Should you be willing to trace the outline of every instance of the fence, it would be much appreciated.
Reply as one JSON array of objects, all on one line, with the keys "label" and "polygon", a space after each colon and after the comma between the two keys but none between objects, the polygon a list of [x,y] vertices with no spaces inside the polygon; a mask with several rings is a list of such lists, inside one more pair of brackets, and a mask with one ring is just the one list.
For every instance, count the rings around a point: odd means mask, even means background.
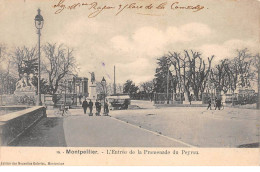
[{"label": "fence", "polygon": [[77,105],[77,99],[79,99],[79,101],[83,101],[83,97],[79,96],[81,95],[73,94],[57,94],[53,95],[53,101],[55,106],[58,105],[58,106],[61,105],[66,104],[68,106]]},{"label": "fence", "polygon": [[171,93],[168,94],[168,97],[166,93],[154,93],[153,99],[155,104],[172,104],[172,103],[174,99],[174,95]]},{"label": "fence", "polygon": [[20,96],[12,94],[7,94],[9,95],[0,95],[0,104],[1,106],[16,105],[25,105],[34,106],[36,103],[36,95],[20,95]]},{"label": "fence", "polygon": [[173,103],[173,99],[175,103],[182,103],[183,100],[184,102],[184,94],[182,93],[175,94],[171,93],[168,94],[168,97],[166,93],[137,93],[135,94],[131,94],[130,97],[131,99],[136,100],[141,100],[154,101],[155,104],[167,104],[168,101],[170,104]]},{"label": "fence", "polygon": [[238,105],[242,105],[251,104],[257,103],[258,98],[258,94],[257,93],[251,94],[242,94],[238,93],[230,94],[217,95],[208,93],[203,93],[202,96],[202,101],[204,104],[208,102],[209,98],[210,99],[214,101],[216,96],[217,97],[221,99],[222,99],[222,101],[228,104]]},{"label": "fence", "polygon": [[152,101],[153,97],[153,93],[137,93],[133,94],[130,94],[130,98],[134,100],[147,100]]}]

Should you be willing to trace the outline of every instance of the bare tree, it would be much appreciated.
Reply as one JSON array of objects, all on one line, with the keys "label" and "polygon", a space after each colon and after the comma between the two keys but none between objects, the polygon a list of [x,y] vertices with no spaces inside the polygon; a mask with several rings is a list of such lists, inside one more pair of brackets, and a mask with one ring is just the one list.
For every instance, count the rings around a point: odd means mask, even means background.
[{"label": "bare tree", "polygon": [[114,85],[111,83],[107,83],[106,88],[106,94],[108,95],[112,95],[114,92]]},{"label": "bare tree", "polygon": [[206,86],[207,78],[209,74],[211,68],[211,64],[212,60],[214,57],[214,55],[213,55],[209,58],[208,56],[208,64],[206,65],[204,60],[202,58],[200,53],[199,52],[195,52],[192,50],[191,49],[190,53],[186,50],[184,50],[185,54],[186,58],[187,56],[188,68],[188,78],[186,79],[190,80],[192,89],[196,100],[200,99],[199,94],[204,92]]},{"label": "bare tree", "polygon": [[182,93],[182,88],[184,88],[183,76],[181,70],[182,68],[183,70],[184,60],[180,57],[180,53],[175,52],[173,53],[169,52],[170,56],[169,54],[169,59],[171,62],[171,63],[174,67],[174,71],[172,71],[172,73],[175,77],[176,86],[178,89],[179,94],[181,91]]},{"label": "bare tree", "polygon": [[223,91],[225,93],[231,88],[233,80],[233,76],[231,71],[230,73],[229,63],[231,62],[227,59],[225,59],[221,61],[220,64],[217,64],[214,69],[211,69],[210,79],[213,84],[214,84],[215,88],[219,91]]},{"label": "bare tree", "polygon": [[1,66],[6,57],[6,46],[4,44],[0,44],[0,68],[1,70]]},{"label": "bare tree", "polygon": [[4,44],[0,44],[0,82],[1,80],[0,89],[0,93],[3,94],[12,94],[15,90],[16,81],[17,81],[16,77],[12,74],[11,70],[10,70],[12,66],[11,61],[9,57],[9,52],[8,54],[6,46]]},{"label": "bare tree", "polygon": [[256,73],[251,67],[254,60],[253,56],[251,55],[247,49],[242,49],[244,50],[237,50],[237,56],[236,56],[230,60],[226,60],[221,62],[222,64],[217,65],[217,68],[222,68],[219,70],[224,69],[222,72],[222,76],[220,76],[220,71],[219,72],[219,80],[222,80],[222,82],[218,82],[216,86],[217,86],[225,92],[228,91],[225,89],[229,89],[233,92],[239,87],[243,88],[246,87],[250,86],[251,84],[250,82],[254,80]]},{"label": "bare tree", "polygon": [[187,50],[184,50],[184,57],[181,57],[181,54],[176,52],[173,53],[169,52],[169,58],[171,61],[171,63],[174,67],[176,78],[177,83],[179,92],[184,92],[185,98],[185,100],[187,100],[189,95],[190,95],[190,88],[192,88],[194,95],[197,100],[200,99],[199,94],[199,93],[203,93],[206,87],[207,79],[210,72],[212,59],[214,58],[214,56],[208,57],[208,63],[206,64],[204,60],[202,58],[200,53],[198,52],[194,52],[192,49],[189,53]]},{"label": "bare tree", "polygon": [[47,74],[49,88],[50,94],[55,94],[57,91],[59,87],[59,83],[66,77],[73,75],[77,68],[75,59],[73,55],[73,50],[68,48],[66,48],[62,45],[51,44],[49,43],[43,47],[44,57],[43,61],[43,65],[42,65],[44,70]]},{"label": "bare tree", "polygon": [[251,66],[253,61],[253,56],[249,53],[248,49],[243,49],[241,50],[237,50],[237,55],[234,59],[234,61],[236,65],[236,69],[239,79],[238,77],[239,81],[237,84],[243,88],[244,87],[250,86],[250,80],[252,80],[255,74],[252,70]]},{"label": "bare tree", "polygon": [[118,83],[117,85],[116,83],[116,93],[122,94],[123,92],[123,86],[122,85]]},{"label": "bare tree", "polygon": [[260,109],[260,57],[259,52],[255,57],[255,63],[254,63],[256,67],[258,76],[257,79],[258,93],[257,108],[258,109]]}]

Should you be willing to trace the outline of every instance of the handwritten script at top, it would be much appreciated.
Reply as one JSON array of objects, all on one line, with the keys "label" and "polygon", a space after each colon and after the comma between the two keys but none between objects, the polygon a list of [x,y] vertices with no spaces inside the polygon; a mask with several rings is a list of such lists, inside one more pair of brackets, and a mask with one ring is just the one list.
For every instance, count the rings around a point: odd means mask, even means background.
[{"label": "handwritten script at top", "polygon": [[67,10],[71,11],[76,10],[80,8],[84,8],[88,10],[89,12],[88,18],[92,18],[96,17],[99,15],[107,11],[112,11],[114,12],[116,16],[124,12],[129,11],[133,11],[138,14],[147,15],[153,15],[151,16],[158,15],[155,11],[170,10],[185,10],[195,12],[201,11],[201,10],[205,9],[205,7],[201,5],[197,4],[189,5],[185,5],[180,2],[177,1],[173,2],[168,2],[167,0],[158,2],[151,3],[150,1],[141,1],[143,2],[138,1],[138,2],[133,0],[133,2],[128,3],[124,3],[124,1],[123,0],[121,4],[115,5],[109,5],[109,1],[103,2],[94,1],[92,2],[82,1],[84,2],[78,2],[74,0],[59,0],[55,2],[55,4],[51,7],[55,9],[55,14],[59,14]]}]

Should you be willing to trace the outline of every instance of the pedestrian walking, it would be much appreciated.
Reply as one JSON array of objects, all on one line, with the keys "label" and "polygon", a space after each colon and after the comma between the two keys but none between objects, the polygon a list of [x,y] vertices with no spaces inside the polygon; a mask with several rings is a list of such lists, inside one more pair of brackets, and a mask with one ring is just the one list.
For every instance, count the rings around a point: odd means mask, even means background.
[{"label": "pedestrian walking", "polygon": [[88,107],[88,103],[86,99],[85,99],[82,104],[82,107],[84,111],[84,113],[85,115]]},{"label": "pedestrian walking", "polygon": [[123,109],[128,109],[128,100],[126,99],[124,100]]},{"label": "pedestrian walking", "polygon": [[217,103],[218,98],[216,96],[214,100],[214,105],[216,111]]},{"label": "pedestrian walking", "polygon": [[89,116],[92,116],[94,114],[92,113],[93,107],[93,103],[90,99],[89,106],[90,112]]},{"label": "pedestrian walking", "polygon": [[101,104],[97,99],[95,103],[96,111],[96,116],[100,116],[101,106]]},{"label": "pedestrian walking", "polygon": [[77,96],[79,97],[79,103],[82,104],[82,100],[83,96],[81,95]]},{"label": "pedestrian walking", "polygon": [[192,98],[192,94],[188,97],[189,101],[189,102],[191,106]]},{"label": "pedestrian walking", "polygon": [[106,101],[104,105],[104,111],[105,109],[104,113],[106,117],[109,113],[109,111],[108,102]]},{"label": "pedestrian walking", "polygon": [[208,101],[208,105],[207,110],[210,108],[211,111],[211,98],[209,98]]},{"label": "pedestrian walking", "polygon": [[221,105],[221,99],[220,98],[216,100],[216,105],[215,110],[218,108],[220,111]]}]

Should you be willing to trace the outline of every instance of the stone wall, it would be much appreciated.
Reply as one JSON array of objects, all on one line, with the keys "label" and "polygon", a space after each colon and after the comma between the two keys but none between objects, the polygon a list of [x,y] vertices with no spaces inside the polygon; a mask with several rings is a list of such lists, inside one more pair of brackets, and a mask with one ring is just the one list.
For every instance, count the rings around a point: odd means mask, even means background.
[{"label": "stone wall", "polygon": [[17,105],[25,105],[34,106],[36,104],[36,100],[37,96],[35,95],[25,95],[27,94],[21,95],[17,95],[11,94],[13,95],[0,95],[0,106]]},{"label": "stone wall", "polygon": [[46,111],[45,107],[39,106],[35,107],[34,107],[19,111],[7,114],[0,116],[0,145],[5,146],[7,146],[13,142],[27,130],[34,124],[40,120],[41,118],[46,117]]}]

